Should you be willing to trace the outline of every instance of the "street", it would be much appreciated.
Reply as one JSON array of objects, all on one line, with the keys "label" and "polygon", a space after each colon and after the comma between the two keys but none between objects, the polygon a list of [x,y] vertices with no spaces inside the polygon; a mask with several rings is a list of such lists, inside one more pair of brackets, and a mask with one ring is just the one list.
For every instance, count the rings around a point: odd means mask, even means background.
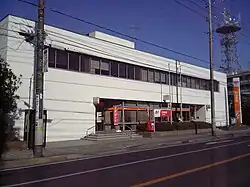
[{"label": "street", "polygon": [[135,187],[144,186],[162,186],[175,187],[182,186],[223,187],[246,187],[250,185],[249,169],[250,163],[250,137],[241,137],[228,140],[223,140],[216,142],[195,143],[186,145],[181,145],[170,147],[163,147],[150,150],[143,150],[133,151],[126,153],[86,159],[75,161],[70,161],[53,164],[48,164],[23,168],[19,168],[11,170],[1,170],[1,186],[23,186],[50,187],[58,186],[62,187],[71,186],[78,187],[86,186],[90,187],[99,186],[131,186]]}]

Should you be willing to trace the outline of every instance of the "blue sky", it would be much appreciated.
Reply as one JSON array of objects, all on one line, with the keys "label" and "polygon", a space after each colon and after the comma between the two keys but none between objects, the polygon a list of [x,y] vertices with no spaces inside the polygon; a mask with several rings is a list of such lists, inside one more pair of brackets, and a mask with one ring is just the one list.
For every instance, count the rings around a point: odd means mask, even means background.
[{"label": "blue sky", "polygon": [[[175,0],[93,0],[46,0],[46,6],[65,12],[86,20],[118,31],[159,45],[209,61],[208,54],[208,24],[204,18],[187,9],[175,2]],[[244,33],[248,38],[239,35],[238,53],[242,66],[246,68],[250,67],[249,63],[250,61],[250,10],[250,0],[223,0],[215,0],[215,6],[220,9],[227,6],[236,17],[240,11],[243,28],[240,32]],[[56,26],[81,33],[88,33],[94,30],[104,31],[97,28],[57,14],[47,10],[45,13],[45,20],[47,24]],[[1,0],[0,14],[0,18],[4,18],[7,14],[11,14],[35,20],[37,16],[35,7],[13,0]],[[171,58],[180,60],[201,66],[208,67],[208,64],[172,53],[168,51],[157,48],[138,42],[136,44],[137,49],[146,51]],[[214,62],[217,68],[221,62],[221,51],[218,34],[214,33]],[[199,8],[187,0],[178,0],[187,6],[206,16],[207,12]],[[213,13],[218,17],[213,20],[218,22],[221,16],[217,9],[213,9]],[[206,3],[202,0],[192,0],[204,8]],[[35,0],[30,0],[30,2],[38,2]]]}]

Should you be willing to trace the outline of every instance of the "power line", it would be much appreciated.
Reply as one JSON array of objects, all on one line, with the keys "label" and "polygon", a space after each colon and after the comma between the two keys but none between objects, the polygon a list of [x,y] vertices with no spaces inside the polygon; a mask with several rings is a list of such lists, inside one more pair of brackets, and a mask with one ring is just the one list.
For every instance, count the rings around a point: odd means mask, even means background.
[{"label": "power line", "polygon": [[176,0],[174,0],[176,3],[186,8],[187,9],[188,9],[193,12],[197,14],[202,17],[206,18],[207,17],[197,11],[193,9],[188,6],[187,6],[184,4]]},{"label": "power line", "polygon": [[[48,7],[46,8],[53,12],[64,16],[72,19],[77,20],[84,23],[94,26],[98,28],[103,29],[110,32],[132,39],[136,41],[142,42],[142,43],[156,47],[164,50],[169,51],[176,54],[187,57],[191,59],[197,60],[202,62],[209,63],[208,61],[195,57],[191,55],[186,54],[172,49],[159,45],[145,40],[125,34],[121,32],[108,28],[104,26],[99,25],[92,22],[87,21],[81,18],[79,18],[70,14],[65,13],[61,11],[56,10],[52,8],[48,8]],[[18,1],[34,6],[38,6],[34,3],[32,3],[25,0],[18,0]]]}]

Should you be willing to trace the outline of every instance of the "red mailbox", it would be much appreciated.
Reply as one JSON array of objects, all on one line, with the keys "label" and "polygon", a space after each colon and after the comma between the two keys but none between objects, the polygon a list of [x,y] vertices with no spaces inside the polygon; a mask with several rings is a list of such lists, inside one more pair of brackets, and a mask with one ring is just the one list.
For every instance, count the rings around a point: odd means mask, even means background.
[{"label": "red mailbox", "polygon": [[149,131],[154,131],[154,127],[155,129],[154,125],[154,121],[152,120],[151,120],[147,121],[147,123],[146,130]]}]

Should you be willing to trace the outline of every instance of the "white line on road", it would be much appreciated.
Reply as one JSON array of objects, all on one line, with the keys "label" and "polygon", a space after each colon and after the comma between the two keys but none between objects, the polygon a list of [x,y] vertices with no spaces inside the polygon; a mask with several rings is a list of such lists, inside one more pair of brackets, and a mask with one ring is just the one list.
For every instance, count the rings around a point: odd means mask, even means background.
[{"label": "white line on road", "polygon": [[206,143],[206,145],[210,145],[217,144],[226,143],[234,141],[232,140],[225,140],[223,141],[215,141]]},{"label": "white line on road", "polygon": [[141,160],[120,164],[104,167],[90,170],[79,172],[52,177],[43,179],[30,181],[21,183],[3,186],[1,187],[14,187],[27,185],[40,183],[42,182],[46,182],[54,180],[62,179],[64,178],[71,177],[79,175],[87,174],[106,170],[111,169],[138,164],[146,162],[155,161],[163,159],[166,159],[174,157],[186,155],[190,154],[195,153],[212,150],[222,148],[231,146],[238,145],[250,142],[250,140],[246,141],[238,142],[235,143],[218,146],[214,147],[206,148],[198,150],[186,152],[179,153],[170,155],[152,158]]},{"label": "white line on road", "polygon": [[171,145],[163,146],[152,148],[143,149],[139,150],[128,151],[116,153],[113,153],[96,156],[92,156],[83,158],[67,160],[50,163],[39,164],[27,166],[13,168],[5,169],[0,170],[0,172],[4,172],[11,171],[27,169],[39,167],[41,167],[55,165],[67,163],[81,161],[95,159],[107,157],[113,156],[117,156],[119,155],[132,153],[143,152],[154,150],[169,148],[174,147],[179,147],[188,145],[193,144],[191,145],[197,144],[201,144],[205,142],[207,142],[207,140],[201,140],[203,141],[188,143],[180,143]]}]

